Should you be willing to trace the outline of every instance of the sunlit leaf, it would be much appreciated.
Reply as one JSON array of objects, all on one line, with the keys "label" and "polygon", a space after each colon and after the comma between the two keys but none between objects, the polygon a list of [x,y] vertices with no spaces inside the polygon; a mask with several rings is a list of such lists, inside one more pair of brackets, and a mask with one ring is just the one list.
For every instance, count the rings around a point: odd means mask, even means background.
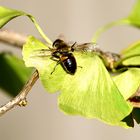
[{"label": "sunlit leaf", "polygon": [[140,68],[132,68],[122,73],[117,76],[114,76],[113,79],[118,88],[123,96],[125,100],[126,100],[135,93],[140,85],[140,75],[139,77],[140,73]]},{"label": "sunlit leaf", "polygon": [[137,0],[137,1],[134,6],[129,16],[128,17],[128,18],[130,22],[130,24],[135,26],[140,27],[140,9],[139,11],[140,7],[140,0]]},{"label": "sunlit leaf", "polygon": [[115,63],[116,68],[117,67],[118,67],[122,66],[120,67],[124,66],[140,66],[140,41],[138,41],[134,43],[128,47],[122,50],[121,54],[120,52],[121,58],[121,59]]},{"label": "sunlit leaf", "polygon": [[[113,82],[99,57],[95,55],[92,56],[85,54],[85,57],[84,54],[78,58],[79,62],[80,65],[84,67],[84,69],[76,73],[75,77],[69,77],[65,78],[65,86],[63,86],[62,90],[61,88],[62,92],[59,97],[59,105],[60,107],[65,113],[73,115],[79,114],[88,118],[97,118],[107,123],[109,123],[113,125],[123,125],[118,121],[121,120],[130,113],[126,112],[131,110],[126,102],[123,98],[116,86]],[[126,116],[125,112],[129,113]]]},{"label": "sunlit leaf", "polygon": [[140,9],[139,11],[140,7],[140,0],[136,0],[136,2],[133,8],[132,9],[132,10],[129,15],[130,16],[124,17],[122,18],[112,22],[108,23],[105,25],[97,29],[97,30],[94,34],[93,39],[92,37],[92,42],[99,42],[96,40],[98,40],[100,36],[101,38],[102,33],[103,33],[116,26],[124,25],[128,25],[138,27],[140,27]]},{"label": "sunlit leaf", "polygon": [[128,47],[124,49],[121,53],[121,54],[123,58],[128,57],[132,57],[130,56],[135,57],[136,54],[136,56],[140,55],[140,41],[138,41],[132,44]]},{"label": "sunlit leaf", "polygon": [[18,17],[19,16],[25,16],[29,17],[29,18],[34,24],[41,36],[45,39],[48,44],[52,44],[51,40],[45,35],[41,28],[38,24],[34,17],[31,15],[22,11],[20,11],[4,7],[0,6],[0,28],[1,28],[7,23],[14,18]]},{"label": "sunlit leaf", "polygon": [[[31,36],[32,37],[29,37],[27,42],[26,43],[23,48],[23,58],[25,62],[26,66],[30,67],[34,67],[38,69],[40,76],[41,79],[44,86],[47,90],[47,91],[51,93],[55,93],[55,92],[60,90],[60,86],[62,85],[63,79],[67,74],[66,73],[62,68],[60,65],[58,65],[54,73],[51,75],[51,71],[52,72],[54,67],[56,64],[56,62],[50,59],[51,56],[49,51],[45,52],[45,55],[49,55],[44,57],[42,56],[41,58],[40,50],[44,49],[48,49],[48,47],[44,44],[38,40]],[[60,76],[57,75],[61,74],[60,75]]]},{"label": "sunlit leaf", "polygon": [[140,66],[140,56],[136,56],[134,57],[130,57],[130,58],[123,61],[122,60],[122,65],[125,66]]},{"label": "sunlit leaf", "polygon": [[105,32],[114,27],[122,25],[126,25],[130,24],[130,22],[127,18],[123,18],[109,23],[108,23],[105,25],[97,29],[93,36],[92,41],[92,42],[96,42],[94,43],[98,42],[98,40],[104,32]]},{"label": "sunlit leaf", "polygon": [[140,67],[140,41],[138,41],[134,43],[133,44],[126,48],[121,52],[121,56],[120,63],[116,62],[119,64],[117,65],[133,66],[138,66],[139,65]]},{"label": "sunlit leaf", "polygon": [[1,53],[0,56],[0,88],[1,88],[7,92],[9,94],[13,96],[17,95],[23,87],[24,86],[26,82],[29,78],[32,72],[32,69],[30,68],[25,67],[23,60],[20,59],[15,56],[8,53]]},{"label": "sunlit leaf", "polygon": [[74,55],[76,59],[78,67],[75,75],[67,74],[64,70],[61,65],[58,65],[56,69],[52,75],[51,73],[56,65],[56,61],[50,60],[51,52],[47,51],[43,53],[42,49],[48,49],[48,47],[33,37],[29,37],[23,49],[23,57],[27,67],[35,67],[39,72],[41,80],[43,84],[47,91],[53,93],[57,91],[61,92],[59,97],[58,102],[60,109],[64,112],[68,114],[75,115],[81,115],[88,118],[96,118],[101,120],[109,124],[114,125],[120,125],[126,127],[128,127],[125,122],[119,122],[125,117],[131,113],[132,107],[126,102],[114,83],[111,78],[104,65],[102,61],[98,56],[93,53],[83,53],[75,52]]},{"label": "sunlit leaf", "polygon": [[8,22],[14,18],[18,16],[24,15],[25,13],[24,12],[11,9],[3,7],[0,6],[0,29],[2,27]]}]

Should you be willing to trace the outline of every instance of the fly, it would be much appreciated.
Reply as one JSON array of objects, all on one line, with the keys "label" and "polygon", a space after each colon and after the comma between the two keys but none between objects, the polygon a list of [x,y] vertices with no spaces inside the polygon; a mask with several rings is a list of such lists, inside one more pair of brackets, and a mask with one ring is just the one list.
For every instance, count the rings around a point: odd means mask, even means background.
[{"label": "fly", "polygon": [[[51,73],[52,75],[58,65],[60,64],[66,73],[73,75],[74,75],[77,69],[77,64],[76,59],[73,54],[74,51],[78,51],[93,52],[97,51],[98,53],[98,48],[96,44],[92,43],[86,43],[78,45],[76,43],[72,44],[73,45],[68,44],[62,40],[60,39],[56,39],[53,43],[51,48],[47,49],[45,49],[39,50],[40,54],[43,54],[41,55],[37,55],[41,57],[51,56],[51,59],[57,62],[52,71]],[[52,52],[49,55],[45,53],[48,52]]]},{"label": "fly", "polygon": [[52,55],[52,59],[56,60],[57,58],[57,63],[54,68],[52,72],[51,71],[51,75],[55,70],[55,68],[56,68],[58,64],[62,64],[61,65],[65,71],[69,74],[74,75],[76,71],[77,67],[76,59],[75,58],[72,52],[74,51],[73,46],[74,48],[75,43],[71,46],[70,46],[62,40],[58,39],[56,40],[55,40],[52,46],[53,46],[54,50],[51,55]]}]

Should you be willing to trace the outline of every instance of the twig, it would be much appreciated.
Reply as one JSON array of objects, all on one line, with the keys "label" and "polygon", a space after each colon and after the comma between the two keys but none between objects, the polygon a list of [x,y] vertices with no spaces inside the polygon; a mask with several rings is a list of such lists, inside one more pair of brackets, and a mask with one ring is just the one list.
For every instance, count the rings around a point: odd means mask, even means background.
[{"label": "twig", "polygon": [[[0,107],[0,116],[2,115],[13,108],[18,105],[22,106],[26,105],[26,97],[28,93],[31,89],[32,87],[39,77],[39,75],[37,71],[37,69],[33,74],[32,76],[21,91],[16,97]],[[26,42],[27,36],[11,31],[7,30],[0,30],[0,41],[10,45],[15,46],[19,48],[22,48],[23,44]],[[134,107],[140,108],[140,88],[133,96],[128,99],[129,103],[130,101]],[[102,51],[104,55],[103,56],[105,55],[105,57],[110,65],[114,62],[111,61],[116,61],[115,56],[114,58],[114,53],[108,52],[110,53],[112,57],[106,53]]]},{"label": "twig", "polygon": [[18,95],[13,99],[9,101],[9,102],[5,104],[0,107],[0,116],[4,114],[5,113],[10,110],[17,105],[24,106],[26,102],[26,97],[28,93],[31,89],[32,87],[39,77],[39,75],[37,71],[37,69],[33,74],[32,76],[25,85],[24,87]]},{"label": "twig", "polygon": [[26,42],[27,36],[17,33],[13,31],[8,30],[0,29],[0,42],[1,42],[12,45],[13,46],[20,48],[22,48],[23,44]]},{"label": "twig", "polygon": [[[38,70],[36,70],[28,81],[23,88],[19,94],[14,98],[5,104],[0,107],[0,116],[4,114],[8,111],[15,107],[16,105],[25,106],[27,101],[26,102],[26,97],[28,93],[31,89],[32,87],[39,77],[39,75],[37,71]],[[1,30],[0,28],[0,42],[1,42],[11,45],[15,47],[22,48],[23,44],[26,42],[27,36],[11,31],[7,30]]]}]

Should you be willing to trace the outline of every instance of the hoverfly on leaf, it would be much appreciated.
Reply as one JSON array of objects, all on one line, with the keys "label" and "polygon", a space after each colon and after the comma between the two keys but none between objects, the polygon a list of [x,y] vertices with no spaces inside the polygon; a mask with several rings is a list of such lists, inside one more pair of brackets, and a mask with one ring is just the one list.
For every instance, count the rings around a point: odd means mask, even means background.
[{"label": "hoverfly on leaf", "polygon": [[[98,48],[94,46],[96,45],[92,43],[86,43],[78,45],[77,46],[76,42],[71,45],[67,43],[60,39],[57,39],[53,42],[52,47],[48,48],[50,49],[46,49],[36,50],[38,51],[40,55],[39,55],[40,57],[51,56],[50,58],[53,60],[57,62],[52,71],[51,73],[52,75],[55,70],[58,64],[59,66],[59,63],[68,74],[74,75],[77,69],[77,64],[75,56],[73,54],[74,51],[87,51],[92,52],[90,51],[95,51],[95,48]],[[49,50],[50,54],[49,55],[44,52],[48,52]]]}]

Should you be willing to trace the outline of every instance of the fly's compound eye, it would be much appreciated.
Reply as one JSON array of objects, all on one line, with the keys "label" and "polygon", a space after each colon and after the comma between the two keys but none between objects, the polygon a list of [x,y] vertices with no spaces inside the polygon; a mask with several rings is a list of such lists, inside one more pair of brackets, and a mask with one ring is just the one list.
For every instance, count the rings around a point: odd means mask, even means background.
[{"label": "fly's compound eye", "polygon": [[60,39],[57,39],[54,41],[52,46],[55,47],[53,46],[57,47],[64,42]]}]

